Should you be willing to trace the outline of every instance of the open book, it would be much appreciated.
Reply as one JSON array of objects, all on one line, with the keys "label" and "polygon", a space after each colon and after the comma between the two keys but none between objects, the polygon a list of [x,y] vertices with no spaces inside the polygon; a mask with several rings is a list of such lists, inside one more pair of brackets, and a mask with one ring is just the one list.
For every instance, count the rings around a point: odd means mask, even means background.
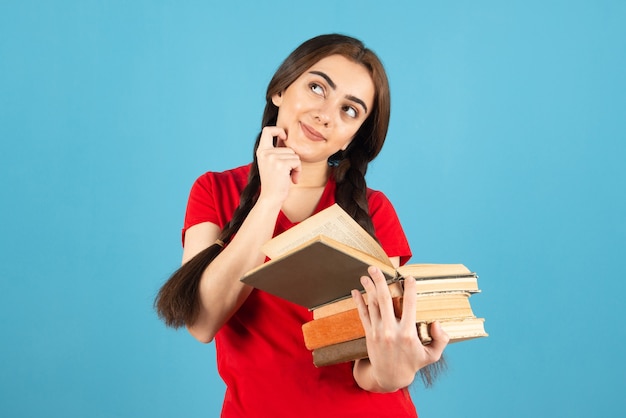
[{"label": "open book", "polygon": [[[353,219],[336,203],[272,239],[261,248],[271,260],[246,273],[241,280],[247,284],[312,310],[348,297],[352,289],[362,289],[360,277],[367,274],[367,269],[369,265],[377,266],[386,277],[389,284],[399,281],[403,277],[410,275],[418,279],[418,285],[422,284],[433,292],[445,290],[438,287],[447,284],[457,290],[472,292],[478,291],[476,280],[477,276],[461,264],[413,264],[395,268],[381,246]],[[430,282],[434,277],[438,280]]]}]

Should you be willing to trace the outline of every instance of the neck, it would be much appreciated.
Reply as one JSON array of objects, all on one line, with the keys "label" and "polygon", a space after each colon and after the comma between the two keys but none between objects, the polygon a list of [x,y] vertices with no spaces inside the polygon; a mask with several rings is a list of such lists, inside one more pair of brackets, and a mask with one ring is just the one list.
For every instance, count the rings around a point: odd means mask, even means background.
[{"label": "neck", "polygon": [[302,162],[302,166],[299,180],[295,187],[306,187],[310,188],[315,187],[322,187],[326,185],[330,174],[330,168],[325,160],[320,162],[310,163]]}]

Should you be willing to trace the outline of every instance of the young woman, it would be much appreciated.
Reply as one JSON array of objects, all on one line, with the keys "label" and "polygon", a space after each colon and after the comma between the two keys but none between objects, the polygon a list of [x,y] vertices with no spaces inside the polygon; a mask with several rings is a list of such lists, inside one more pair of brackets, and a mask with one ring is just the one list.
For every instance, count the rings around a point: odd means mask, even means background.
[{"label": "young woman", "polygon": [[414,279],[405,280],[406,295],[402,319],[395,318],[389,293],[381,272],[374,268],[361,281],[371,303],[366,306],[359,291],[353,292],[365,330],[369,358],[351,363],[316,368],[303,340],[301,325],[313,319],[311,313],[303,308],[243,284],[239,280],[247,271],[266,261],[259,248],[269,239],[336,202],[378,240],[396,265],[405,263],[411,255],[407,241],[392,205],[382,193],[367,188],[364,177],[369,163],[381,150],[387,131],[390,107],[389,88],[384,68],[375,54],[356,39],[340,35],[323,35],[302,43],[281,65],[268,86],[261,132],[255,144],[254,161],[248,165],[219,173],[209,172],[199,177],[191,189],[183,231],[184,249],[182,266],[162,288],[155,303],[159,314],[169,326],[184,326],[201,342],[216,342],[218,370],[227,387],[222,412],[222,417],[417,417],[407,388],[419,370],[438,360],[449,339],[437,324],[432,327],[433,343],[425,347],[419,342],[415,325]]}]

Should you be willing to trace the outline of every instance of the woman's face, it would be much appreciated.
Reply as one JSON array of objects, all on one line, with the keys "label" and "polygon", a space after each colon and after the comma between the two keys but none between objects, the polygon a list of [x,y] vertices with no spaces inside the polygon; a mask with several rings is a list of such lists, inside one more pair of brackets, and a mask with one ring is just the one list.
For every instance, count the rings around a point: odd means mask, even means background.
[{"label": "woman's face", "polygon": [[345,150],[362,124],[372,111],[375,89],[371,76],[365,67],[340,55],[332,55],[319,61],[301,75],[284,91],[272,97],[272,101],[278,108],[277,126],[283,128],[286,132],[288,138],[277,145],[292,148],[300,157],[303,162],[316,162],[325,161],[339,150]]}]

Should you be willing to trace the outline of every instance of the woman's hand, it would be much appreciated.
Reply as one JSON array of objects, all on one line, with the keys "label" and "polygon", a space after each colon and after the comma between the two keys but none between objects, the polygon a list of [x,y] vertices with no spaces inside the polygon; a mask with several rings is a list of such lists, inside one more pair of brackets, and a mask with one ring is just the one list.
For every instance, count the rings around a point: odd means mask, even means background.
[{"label": "woman's hand", "polygon": [[[298,182],[301,169],[301,162],[299,157],[292,149],[282,146],[287,137],[285,130],[281,128],[273,126],[268,126],[263,128],[256,153],[261,181],[261,197],[265,199],[273,199],[282,204],[287,197],[291,185]],[[274,137],[278,138],[276,148],[274,145]]]},{"label": "woman's hand", "polygon": [[416,316],[417,296],[415,279],[411,277],[405,279],[402,317],[399,319],[395,316],[391,297],[383,273],[377,268],[371,267],[367,270],[371,277],[363,276],[361,282],[367,292],[368,304],[366,305],[361,294],[356,290],[352,292],[365,332],[369,359],[360,360],[355,364],[354,375],[357,382],[362,388],[377,392],[391,392],[410,385],[413,381],[417,372],[422,368],[439,360],[449,339],[438,323],[432,323],[431,328],[432,343],[427,346],[422,345],[418,337],[416,326]]}]

